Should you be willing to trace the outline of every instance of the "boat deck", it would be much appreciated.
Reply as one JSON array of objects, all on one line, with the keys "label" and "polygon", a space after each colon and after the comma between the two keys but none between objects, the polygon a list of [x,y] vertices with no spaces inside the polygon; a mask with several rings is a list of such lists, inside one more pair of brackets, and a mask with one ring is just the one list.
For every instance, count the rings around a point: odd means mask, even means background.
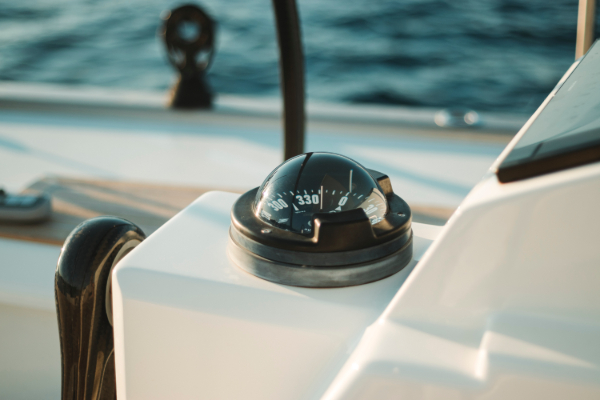
[{"label": "boat deck", "polygon": [[[249,99],[221,96],[212,111],[175,111],[164,108],[165,96],[161,93],[138,93],[109,90],[3,83],[0,87],[0,186],[12,192],[42,191],[53,195],[54,214],[51,221],[36,225],[0,224],[0,327],[0,361],[0,385],[3,398],[60,398],[60,364],[58,335],[54,310],[53,278],[60,247],[68,234],[80,221],[97,215],[110,214],[125,217],[137,223],[149,234],[205,191],[217,189],[240,193],[257,186],[282,161],[282,139],[279,103],[264,99]],[[396,192],[410,204],[416,221],[442,225],[482,176],[525,120],[515,116],[483,115],[485,125],[480,129],[441,129],[432,122],[436,110],[317,104],[309,104],[306,151],[336,151],[355,159],[367,167],[388,173]]]},{"label": "boat deck", "polygon": [[[164,108],[164,94],[87,89],[76,90],[60,87],[7,83],[0,85],[0,185],[11,191],[42,189],[56,196],[57,217],[64,213],[86,217],[114,213],[131,218],[132,202],[118,209],[103,198],[104,208],[98,204],[108,187],[119,188],[122,195],[137,197],[141,208],[147,201],[138,196],[141,189],[156,202],[158,197],[170,207],[170,198],[180,198],[181,192],[198,194],[214,189],[242,192],[258,186],[271,170],[282,161],[282,140],[279,103],[266,99],[249,99],[221,96],[212,111],[175,111]],[[483,116],[488,125],[481,129],[441,129],[433,123],[434,110],[317,104],[309,106],[306,151],[331,151],[348,155],[370,168],[389,173],[395,190],[412,206],[417,221],[442,225],[485,172],[524,120],[493,115]],[[169,218],[194,198],[184,196],[186,202],[177,202],[171,213],[159,212],[155,217]],[[81,194],[76,201],[64,193],[82,189],[89,198],[87,204]],[[0,235],[11,236],[15,229],[2,226]],[[57,183],[68,185],[68,189],[57,189]],[[70,202],[72,210],[65,210],[65,201]],[[153,187],[157,194],[149,195],[149,186]],[[90,187],[95,185],[95,193],[90,196]]]}]

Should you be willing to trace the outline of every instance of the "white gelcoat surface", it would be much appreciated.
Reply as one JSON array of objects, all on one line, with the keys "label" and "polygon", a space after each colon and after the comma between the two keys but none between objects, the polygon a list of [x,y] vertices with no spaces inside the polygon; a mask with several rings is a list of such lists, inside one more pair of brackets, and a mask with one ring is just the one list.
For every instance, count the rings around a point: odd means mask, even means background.
[{"label": "white gelcoat surface", "polygon": [[55,312],[35,308],[14,306],[0,302],[0,399],[13,400],[31,400],[36,399],[59,400],[61,388],[61,366],[59,337],[56,316]]},{"label": "white gelcoat surface", "polygon": [[6,304],[55,312],[54,298],[54,277],[57,263],[60,252],[60,247],[52,245],[0,238],[0,304]]},{"label": "white gelcoat surface", "polygon": [[221,192],[209,192],[185,209],[157,231],[122,260],[113,274],[115,330],[115,343],[118,395],[120,399],[213,398],[228,399],[285,399],[318,398],[325,390],[366,328],[376,320],[436,235],[440,228],[414,224],[414,260],[402,271],[381,281],[355,287],[332,289],[310,289],[278,285],[255,277],[243,271],[229,260],[226,251],[229,238],[230,210],[238,195]]},{"label": "white gelcoat surface", "polygon": [[352,355],[328,390],[326,399],[465,399],[600,399],[600,230],[600,162],[509,184],[500,184],[493,173],[476,187],[461,205],[377,322],[370,326]]},{"label": "white gelcoat surface", "polygon": [[59,399],[61,383],[60,346],[54,300],[54,276],[60,247],[50,245],[0,238],[0,399],[18,400],[23,399]]},{"label": "white gelcoat surface", "polygon": [[[267,127],[258,127],[250,123],[245,127],[230,123],[226,115],[221,115],[218,121],[197,122],[166,120],[147,121],[126,117],[112,118],[88,116],[83,117],[66,109],[62,112],[49,113],[18,111],[0,111],[0,185],[11,191],[19,191],[44,176],[57,175],[69,177],[120,180],[175,185],[186,185],[244,191],[259,186],[268,174],[281,162],[282,136],[280,127],[275,118]],[[348,133],[314,129],[307,131],[306,151],[330,151],[340,153],[355,159],[367,167],[384,172],[389,175],[396,190],[409,204],[455,208],[479,180],[504,147],[504,142],[469,141],[456,139],[449,132],[447,138],[405,133],[401,125],[391,128],[392,134],[367,127]]]}]

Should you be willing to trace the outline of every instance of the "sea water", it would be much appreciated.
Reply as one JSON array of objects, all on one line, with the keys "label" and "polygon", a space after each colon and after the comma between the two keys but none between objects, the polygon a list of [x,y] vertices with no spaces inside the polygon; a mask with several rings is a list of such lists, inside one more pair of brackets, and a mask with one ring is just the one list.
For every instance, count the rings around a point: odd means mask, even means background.
[{"label": "sea water", "polygon": [[[301,15],[305,54],[308,98],[336,102],[393,104],[433,107],[461,106],[475,109],[531,113],[549,92],[574,60],[578,0],[297,0]],[[94,85],[125,88],[166,90],[173,82],[175,74],[165,58],[164,47],[157,33],[161,24],[160,14],[183,3],[159,0],[28,0],[20,2],[1,0],[0,5],[0,80]],[[208,75],[211,86],[218,92],[257,96],[275,96],[279,95],[278,58],[271,2],[267,0],[203,0],[199,3],[217,22],[217,52]]]}]

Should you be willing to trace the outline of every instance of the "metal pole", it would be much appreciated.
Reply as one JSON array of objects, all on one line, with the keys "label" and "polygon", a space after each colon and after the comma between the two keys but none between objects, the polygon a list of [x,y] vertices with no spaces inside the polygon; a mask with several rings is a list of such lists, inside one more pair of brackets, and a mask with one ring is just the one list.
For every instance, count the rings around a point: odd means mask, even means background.
[{"label": "metal pole", "polygon": [[305,116],[304,61],[300,26],[297,8],[295,0],[272,0],[277,31],[280,54],[280,78],[283,101],[284,145],[284,161],[304,152]]},{"label": "metal pole", "polygon": [[596,0],[579,0],[578,22],[577,29],[576,52],[575,60],[581,57],[589,50],[594,40],[595,32],[596,8]]}]

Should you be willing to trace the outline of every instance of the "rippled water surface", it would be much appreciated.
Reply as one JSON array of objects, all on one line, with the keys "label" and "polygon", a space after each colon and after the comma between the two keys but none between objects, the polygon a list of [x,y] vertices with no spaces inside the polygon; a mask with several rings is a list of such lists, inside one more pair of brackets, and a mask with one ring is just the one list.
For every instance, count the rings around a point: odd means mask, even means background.
[{"label": "rippled water surface", "polygon": [[[394,104],[422,106],[464,106],[482,110],[530,112],[536,108],[574,60],[578,0],[320,0],[298,0],[301,15],[307,68],[308,98],[331,101]],[[80,84],[145,89],[167,89],[174,80],[174,72],[165,59],[162,44],[157,36],[161,12],[182,4],[158,0],[29,0],[20,2],[1,0],[0,5],[0,79],[9,80]],[[264,96],[278,95],[277,53],[271,4],[269,0],[205,0],[200,3],[218,22],[218,49],[208,77],[217,92]]]}]

